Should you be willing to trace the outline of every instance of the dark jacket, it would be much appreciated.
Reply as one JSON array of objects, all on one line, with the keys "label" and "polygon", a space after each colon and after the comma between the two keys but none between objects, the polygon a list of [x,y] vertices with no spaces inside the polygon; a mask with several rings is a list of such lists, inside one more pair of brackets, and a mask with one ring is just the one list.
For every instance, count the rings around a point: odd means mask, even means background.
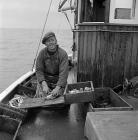
[{"label": "dark jacket", "polygon": [[40,83],[45,80],[47,82],[53,83],[61,87],[65,87],[66,83],[67,85],[68,69],[68,56],[67,54],[62,48],[58,47],[56,53],[54,55],[50,55],[47,50],[47,46],[46,48],[42,49],[39,54],[37,58],[36,65],[36,74],[38,82]]}]

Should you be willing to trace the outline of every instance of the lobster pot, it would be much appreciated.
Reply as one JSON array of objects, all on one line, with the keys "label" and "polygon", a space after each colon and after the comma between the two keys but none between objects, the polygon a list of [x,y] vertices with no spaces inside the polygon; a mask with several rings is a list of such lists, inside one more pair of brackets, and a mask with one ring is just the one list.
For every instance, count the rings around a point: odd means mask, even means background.
[{"label": "lobster pot", "polygon": [[27,115],[27,110],[23,109],[14,108],[6,104],[0,103],[0,115],[5,115],[10,117],[14,119],[17,119],[23,121]]},{"label": "lobster pot", "polygon": [[18,131],[21,125],[22,121],[20,121],[16,119],[10,118],[9,116],[1,115],[0,116],[0,140],[15,140],[17,136]]}]

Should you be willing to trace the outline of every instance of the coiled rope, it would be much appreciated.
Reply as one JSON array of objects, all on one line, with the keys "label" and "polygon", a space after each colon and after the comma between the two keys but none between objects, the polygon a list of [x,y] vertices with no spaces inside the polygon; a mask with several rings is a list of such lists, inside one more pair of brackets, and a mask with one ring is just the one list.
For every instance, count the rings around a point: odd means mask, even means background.
[{"label": "coiled rope", "polygon": [[46,17],[43,27],[40,38],[39,42],[36,53],[33,64],[32,68],[32,72],[33,71],[36,61],[38,53],[42,39],[44,32],[47,21],[49,14],[52,3],[53,0],[51,0],[50,3],[47,14],[46,13]]}]

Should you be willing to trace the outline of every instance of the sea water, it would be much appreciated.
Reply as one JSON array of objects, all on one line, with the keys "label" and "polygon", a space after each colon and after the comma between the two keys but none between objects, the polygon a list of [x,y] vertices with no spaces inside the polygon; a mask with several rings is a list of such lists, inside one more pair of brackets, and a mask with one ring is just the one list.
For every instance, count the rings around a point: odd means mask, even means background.
[{"label": "sea water", "polygon": [[[0,93],[16,80],[21,76],[31,70],[33,65],[34,59],[36,56],[36,54],[38,47],[42,31],[43,30],[37,29],[0,29]],[[72,52],[71,48],[72,44],[72,32],[69,30],[53,30],[55,29],[51,30],[55,32],[57,37],[58,43],[62,48],[66,50],[68,54],[71,54]],[[41,44],[39,50],[40,51],[43,47],[44,49],[44,45]]]}]

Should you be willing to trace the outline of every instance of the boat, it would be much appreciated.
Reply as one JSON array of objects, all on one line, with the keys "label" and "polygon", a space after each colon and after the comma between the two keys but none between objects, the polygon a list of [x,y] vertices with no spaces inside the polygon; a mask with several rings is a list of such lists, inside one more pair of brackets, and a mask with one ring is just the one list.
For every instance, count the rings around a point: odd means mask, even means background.
[{"label": "boat", "polygon": [[[129,140],[127,139],[135,140],[137,139],[138,125],[137,116],[138,118],[138,100],[137,96],[138,90],[137,85],[138,81],[137,77],[138,71],[138,40],[137,42],[138,34],[138,3],[134,0],[122,0],[121,2],[118,0],[76,0],[72,6],[72,0],[69,7],[63,7],[68,0],[61,0],[58,11],[65,13],[67,9],[74,11],[74,28],[72,28],[73,34],[73,53],[71,59],[71,67],[68,78],[68,84],[72,84],[82,82],[92,81],[94,86],[92,102],[72,104],[69,107],[58,109],[54,107],[52,109],[42,105],[41,107],[28,109],[26,114],[24,114],[23,122],[18,131],[17,138],[23,140],[46,140],[103,140],[112,139]],[[24,75],[12,84],[0,94],[0,103],[8,105],[9,101],[18,93],[21,95],[25,94],[26,96],[33,97],[36,89],[36,81],[35,68]],[[22,111],[27,111],[16,108],[15,112]],[[115,107],[109,105],[111,105],[111,100]],[[8,112],[13,112],[13,108]],[[64,105],[64,97],[62,101]],[[107,126],[111,124],[111,127]],[[108,133],[109,129],[111,133]]]}]

